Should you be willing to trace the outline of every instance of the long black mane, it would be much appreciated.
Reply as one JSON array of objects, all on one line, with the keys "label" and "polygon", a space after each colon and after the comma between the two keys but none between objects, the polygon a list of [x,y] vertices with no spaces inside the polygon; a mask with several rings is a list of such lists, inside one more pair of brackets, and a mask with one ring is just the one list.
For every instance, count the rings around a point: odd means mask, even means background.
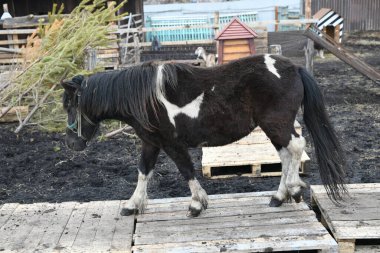
[{"label": "long black mane", "polygon": [[[158,97],[161,91],[165,95],[165,85],[168,84],[174,87],[177,83],[177,68],[184,69],[191,71],[191,67],[184,64],[167,64],[161,65],[151,62],[135,66],[129,67],[123,70],[98,73],[91,76],[82,82],[82,91],[81,108],[86,112],[98,119],[102,119],[106,115],[109,117],[116,115],[124,117],[132,116],[146,129],[151,131],[155,127],[149,119],[149,111],[156,115],[159,102]],[[161,66],[162,76],[160,76],[161,80],[157,80],[159,66]]]}]

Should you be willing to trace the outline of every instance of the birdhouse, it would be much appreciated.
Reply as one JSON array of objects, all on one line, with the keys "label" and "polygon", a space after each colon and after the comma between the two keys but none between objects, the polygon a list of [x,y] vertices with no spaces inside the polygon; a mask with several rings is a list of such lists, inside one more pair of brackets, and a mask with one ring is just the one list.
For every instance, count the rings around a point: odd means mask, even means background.
[{"label": "birdhouse", "polygon": [[258,36],[256,32],[251,29],[237,18],[233,18],[227,26],[219,33],[215,39],[219,41],[218,56],[218,63],[223,64],[233,60],[255,54],[254,39]]},{"label": "birdhouse", "polygon": [[318,29],[323,31],[329,36],[334,39],[337,43],[340,43],[342,39],[343,31],[343,19],[339,14],[332,10],[328,8],[323,8],[318,11],[318,12],[314,14],[313,18],[318,20],[317,24]]}]

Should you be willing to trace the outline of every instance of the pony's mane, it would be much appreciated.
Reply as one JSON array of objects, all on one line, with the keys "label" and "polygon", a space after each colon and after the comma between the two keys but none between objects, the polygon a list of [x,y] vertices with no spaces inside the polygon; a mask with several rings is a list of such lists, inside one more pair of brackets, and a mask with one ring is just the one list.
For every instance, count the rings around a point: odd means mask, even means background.
[{"label": "pony's mane", "polygon": [[132,115],[144,128],[150,131],[158,127],[153,125],[149,118],[149,112],[152,112],[157,117],[158,104],[161,103],[160,96],[165,96],[165,86],[167,84],[174,88],[177,84],[177,70],[180,69],[191,72],[191,66],[183,64],[166,63],[161,65],[157,63],[151,62],[135,66],[129,67],[123,70],[98,73],[91,76],[82,83],[82,92],[81,107],[88,113],[96,118],[119,116],[123,117]]}]

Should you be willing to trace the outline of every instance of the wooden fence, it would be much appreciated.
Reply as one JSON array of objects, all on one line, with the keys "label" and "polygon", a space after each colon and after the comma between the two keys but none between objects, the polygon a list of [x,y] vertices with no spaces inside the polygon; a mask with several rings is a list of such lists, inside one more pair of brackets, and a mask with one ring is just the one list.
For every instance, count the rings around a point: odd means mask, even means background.
[{"label": "wooden fence", "polygon": [[[113,26],[114,31],[110,31],[110,38],[118,40],[103,48],[98,48],[90,53],[89,52],[88,65],[90,69],[97,64],[100,64],[107,69],[114,69],[140,62],[140,55],[142,50],[152,46],[152,42],[144,42],[147,33],[162,31],[175,30],[185,31],[189,29],[199,29],[197,28],[210,29],[215,34],[224,27],[217,22],[211,25],[195,25],[175,26],[155,28],[156,27],[143,27],[142,16],[139,14],[131,14],[122,21],[127,24]],[[36,16],[30,15],[25,17],[18,17],[2,21],[4,30],[0,30],[0,37],[4,38],[0,40],[0,65],[8,64],[23,63],[21,47],[25,46],[27,42],[27,37],[33,33],[38,25],[38,20],[42,20],[47,23],[47,16]],[[316,20],[310,19],[305,20],[276,20],[248,22],[247,25],[255,30],[260,35],[255,40],[255,45],[258,53],[266,53],[268,50],[268,39],[266,26],[270,24],[290,24],[298,26],[315,22]],[[214,45],[217,43],[212,38],[205,40],[166,41],[160,42],[160,46],[202,45]]]}]

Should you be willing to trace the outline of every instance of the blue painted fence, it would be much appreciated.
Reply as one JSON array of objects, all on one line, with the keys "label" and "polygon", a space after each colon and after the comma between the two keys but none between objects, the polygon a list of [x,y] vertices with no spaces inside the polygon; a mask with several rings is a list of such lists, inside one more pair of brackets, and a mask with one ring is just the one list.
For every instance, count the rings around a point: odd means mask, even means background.
[{"label": "blue painted fence", "polygon": [[[204,40],[214,39],[215,35],[214,33],[214,29],[210,28],[186,28],[188,29],[174,30],[167,30],[150,32],[146,33],[146,41],[151,42],[156,35],[159,42],[170,41]],[[153,17],[147,16],[145,22],[146,27],[160,28],[165,27],[180,26],[209,25],[214,25],[214,16],[202,16],[182,17],[178,16],[166,17]],[[222,29],[232,18],[237,16],[242,21],[247,23],[256,21],[257,17],[257,12],[249,12],[245,13],[233,15],[220,15],[219,20],[219,28]]]}]

